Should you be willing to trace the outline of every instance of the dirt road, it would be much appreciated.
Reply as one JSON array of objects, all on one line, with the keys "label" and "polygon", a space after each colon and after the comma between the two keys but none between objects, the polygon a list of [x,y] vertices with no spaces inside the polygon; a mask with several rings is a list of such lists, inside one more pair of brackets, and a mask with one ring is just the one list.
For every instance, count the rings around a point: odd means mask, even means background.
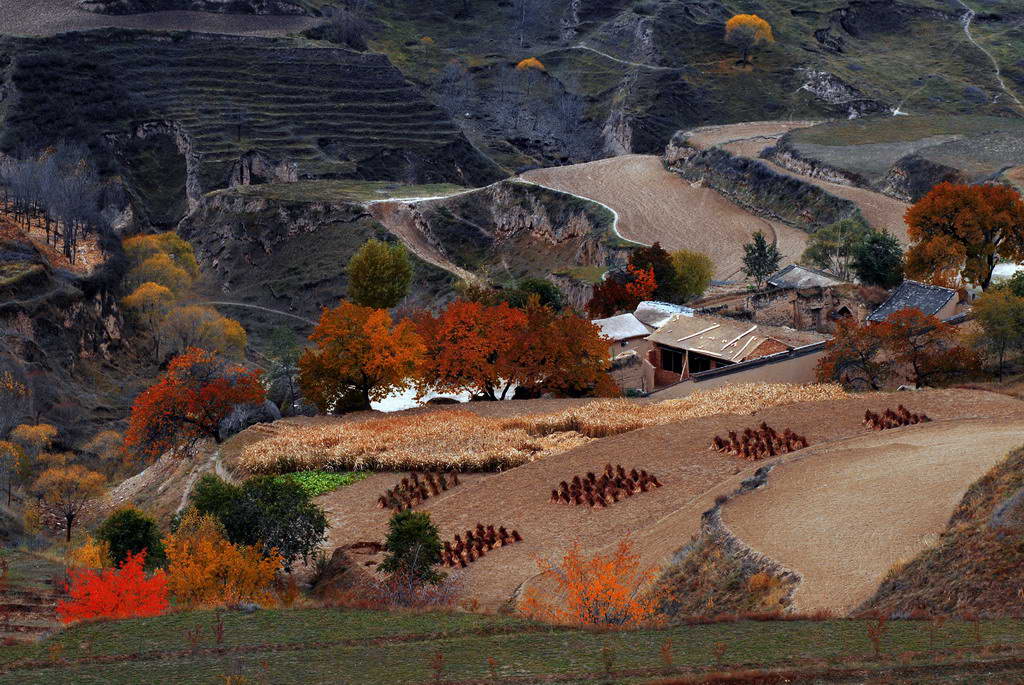
[{"label": "dirt road", "polygon": [[415,204],[399,200],[369,203],[368,210],[372,216],[406,245],[418,257],[440,268],[447,270],[458,278],[468,282],[475,282],[476,276],[453,263],[438,246],[432,244],[427,240]]},{"label": "dirt road", "polygon": [[76,0],[5,0],[0,11],[0,34],[35,36],[44,36],[67,32],[112,27],[134,29],[175,30],[242,35],[279,36],[300,32],[318,23],[316,18],[305,16],[264,16],[181,11],[157,12],[132,15],[103,15],[79,9]]},{"label": "dirt road", "polygon": [[827,445],[774,468],[765,487],[725,504],[722,520],[742,541],[803,576],[794,596],[795,609],[805,611],[825,608],[844,615],[871,596],[888,569],[898,561],[911,559],[942,531],[967,488],[1012,449],[1024,444],[1024,419],[939,422],[880,432]]},{"label": "dirt road", "polygon": [[784,263],[795,260],[804,250],[807,234],[778,222],[771,222],[745,211],[715,191],[687,181],[663,168],[660,158],[650,155],[626,155],[582,164],[533,170],[523,174],[524,179],[544,186],[578,195],[607,205],[619,214],[617,229],[623,237],[648,244],[658,241],[667,250],[688,249],[703,252],[716,264],[715,279],[726,280],[740,277],[743,244],[749,242],[753,233],[759,230],[777,241]]}]

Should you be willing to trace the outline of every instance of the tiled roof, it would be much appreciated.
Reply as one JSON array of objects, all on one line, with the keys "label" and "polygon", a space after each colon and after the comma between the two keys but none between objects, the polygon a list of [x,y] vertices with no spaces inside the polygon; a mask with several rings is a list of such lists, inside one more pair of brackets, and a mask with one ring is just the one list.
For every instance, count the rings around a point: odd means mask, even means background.
[{"label": "tiled roof", "polygon": [[662,326],[674,315],[692,316],[694,313],[694,309],[681,305],[656,301],[644,301],[639,304],[634,312],[635,317],[652,329],[656,329]]},{"label": "tiled roof", "polygon": [[616,342],[637,337],[646,337],[650,330],[631,313],[627,313],[607,318],[594,320],[593,323],[599,327],[603,335]]},{"label": "tiled roof", "polygon": [[769,278],[766,284],[779,288],[794,288],[827,287],[841,284],[843,282],[833,275],[821,270],[795,264],[790,264]]},{"label": "tiled roof", "polygon": [[672,348],[690,350],[734,362],[744,360],[766,340],[771,339],[792,348],[824,340],[826,336],[777,327],[760,325],[728,318],[698,315],[691,317],[677,316],[649,336],[650,341]]},{"label": "tiled roof", "polygon": [[884,320],[891,314],[906,309],[915,308],[927,315],[935,315],[957,294],[955,290],[948,288],[926,284],[911,280],[906,280],[893,291],[885,302],[868,317],[868,321],[879,322]]}]

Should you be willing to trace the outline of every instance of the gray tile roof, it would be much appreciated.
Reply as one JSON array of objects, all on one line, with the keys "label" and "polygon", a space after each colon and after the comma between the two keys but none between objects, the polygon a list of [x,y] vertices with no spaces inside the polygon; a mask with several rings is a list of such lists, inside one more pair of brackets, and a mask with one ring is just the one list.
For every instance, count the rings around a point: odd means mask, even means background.
[{"label": "gray tile roof", "polygon": [[827,287],[841,284],[843,281],[828,272],[796,264],[791,264],[770,277],[767,281],[768,285],[779,288],[792,288]]},{"label": "gray tile roof", "polygon": [[893,291],[885,302],[868,317],[868,321],[879,322],[884,320],[891,314],[906,309],[915,308],[927,315],[935,315],[953,298],[957,295],[955,290],[943,287],[926,284],[911,280],[906,280]]},{"label": "gray tile roof", "polygon": [[616,342],[637,337],[646,337],[650,330],[631,313],[627,313],[607,318],[594,320],[592,322],[600,328],[603,335]]}]

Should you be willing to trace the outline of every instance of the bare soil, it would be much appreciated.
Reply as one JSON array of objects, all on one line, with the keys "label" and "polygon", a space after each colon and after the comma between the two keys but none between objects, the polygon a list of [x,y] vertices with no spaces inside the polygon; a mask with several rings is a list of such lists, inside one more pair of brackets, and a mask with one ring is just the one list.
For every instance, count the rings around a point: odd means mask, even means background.
[{"label": "bare soil", "polygon": [[[446,539],[479,523],[518,529],[525,541],[512,547],[497,549],[460,572],[466,598],[475,598],[485,610],[496,610],[536,578],[536,558],[556,559],[576,540],[588,554],[603,550],[630,535],[645,566],[661,566],[698,531],[701,513],[711,507],[717,494],[734,490],[739,480],[758,466],[709,449],[710,438],[766,421],[780,431],[787,427],[807,436],[812,446],[842,438],[877,440],[879,436],[860,425],[865,409],[879,410],[903,402],[914,411],[923,411],[936,419],[959,419],[969,417],[1010,417],[1024,421],[1024,403],[1004,396],[979,391],[949,390],[906,394],[869,394],[847,399],[778,407],[751,415],[720,415],[649,428],[595,441],[565,453],[499,473],[468,475],[462,485],[439,498],[428,500],[421,510],[428,511]],[[365,480],[322,496],[318,501],[329,513],[331,546],[383,539],[389,512],[375,507],[376,498],[400,479],[402,474],[376,474]],[[663,481],[664,487],[600,509],[552,504],[547,499],[561,480],[601,469],[607,463],[646,469]],[[362,556],[363,562],[378,562],[380,557]],[[480,403],[479,407],[498,408],[496,403]]]},{"label": "bare soil", "polygon": [[844,615],[872,596],[887,570],[901,560],[906,562],[931,544],[943,530],[968,487],[1024,440],[1024,419],[999,419],[936,422],[858,436],[810,450],[772,470],[766,486],[728,502],[723,509],[723,521],[742,541],[803,576],[794,596],[794,608],[801,611],[828,609]]},{"label": "bare soil", "polygon": [[706,253],[716,266],[715,279],[726,280],[738,277],[742,266],[742,247],[756,231],[761,231],[775,241],[783,255],[784,262],[795,260],[803,251],[807,237],[805,233],[781,223],[765,220],[739,207],[714,190],[690,182],[664,169],[660,159],[652,155],[626,155],[582,164],[533,170],[523,174],[524,179],[551,188],[578,195],[610,206],[618,215],[617,229],[622,237],[648,244],[658,241],[667,250],[687,249]]},{"label": "bare soil", "polygon": [[688,139],[691,144],[697,148],[704,149],[716,146],[723,146],[736,141],[763,140],[770,144],[791,130],[813,126],[822,122],[808,120],[793,120],[789,121],[771,121],[749,122],[701,127],[693,130]]},{"label": "bare soil", "polygon": [[4,3],[0,15],[0,34],[44,36],[67,32],[111,27],[133,29],[192,31],[196,32],[262,36],[282,36],[292,33],[298,33],[314,25],[318,19],[305,16],[264,16],[181,11],[156,12],[132,15],[103,15],[79,9],[76,0],[11,0]]}]

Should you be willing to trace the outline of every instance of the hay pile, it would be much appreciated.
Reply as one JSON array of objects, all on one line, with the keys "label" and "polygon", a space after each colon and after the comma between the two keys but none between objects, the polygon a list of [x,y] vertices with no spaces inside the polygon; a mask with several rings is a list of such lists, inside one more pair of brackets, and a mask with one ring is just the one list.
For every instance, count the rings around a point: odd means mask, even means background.
[{"label": "hay pile", "polygon": [[308,469],[397,471],[430,470],[491,471],[506,469],[575,448],[595,439],[647,427],[715,414],[749,413],[773,406],[848,397],[838,385],[746,384],[699,392],[684,399],[645,404],[623,399],[598,401],[561,412],[503,420],[483,417],[458,409],[353,422],[325,423],[314,425],[274,424],[267,437],[243,449],[241,465],[251,473],[281,473]]}]

